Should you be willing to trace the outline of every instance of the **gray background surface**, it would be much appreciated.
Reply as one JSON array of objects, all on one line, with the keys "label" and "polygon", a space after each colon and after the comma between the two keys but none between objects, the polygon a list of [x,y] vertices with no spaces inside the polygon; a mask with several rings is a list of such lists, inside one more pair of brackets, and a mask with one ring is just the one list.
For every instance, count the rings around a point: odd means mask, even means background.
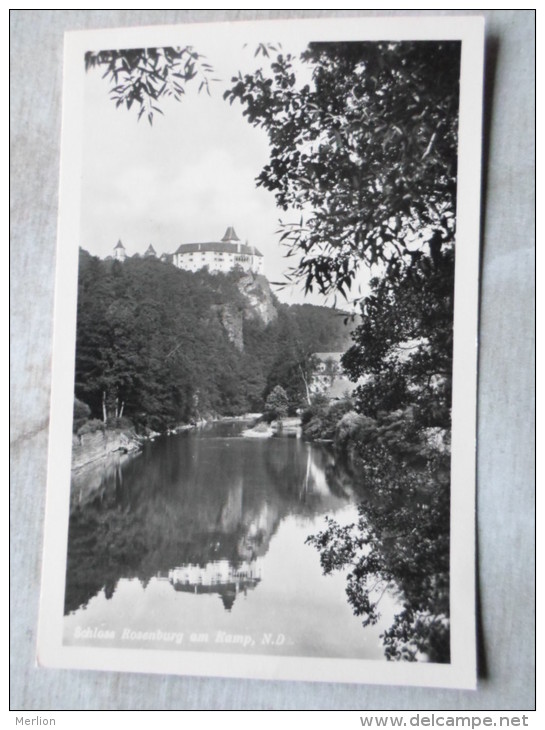
[{"label": "gray background surface", "polygon": [[486,19],[485,160],[481,294],[478,438],[478,552],[480,676],[477,692],[372,686],[274,682],[37,669],[34,662],[39,596],[46,478],[60,138],[63,32],[67,30],[223,20],[365,15],[454,14],[443,11],[288,11],[20,10],[11,12],[11,604],[11,708],[15,710],[104,709],[345,709],[364,710],[533,709],[535,699],[534,666],[534,220],[534,164],[535,24],[533,11],[479,11]]}]

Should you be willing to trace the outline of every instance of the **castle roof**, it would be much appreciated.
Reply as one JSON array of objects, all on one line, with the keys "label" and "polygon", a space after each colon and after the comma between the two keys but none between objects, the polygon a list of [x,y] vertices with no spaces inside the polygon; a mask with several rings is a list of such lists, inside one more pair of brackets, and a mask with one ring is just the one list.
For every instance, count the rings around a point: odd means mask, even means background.
[{"label": "castle roof", "polygon": [[236,244],[223,242],[213,242],[191,243],[181,244],[175,252],[177,254],[192,253],[196,252],[203,253],[207,252],[228,253],[239,253],[244,255],[263,256],[256,247],[245,244],[238,243]]},{"label": "castle roof", "polygon": [[125,248],[122,243],[121,240],[119,240],[114,249],[123,249]]},{"label": "castle roof", "polygon": [[234,230],[234,227],[230,226],[229,226],[226,231],[223,238],[222,237],[222,242],[236,241],[237,242],[240,240],[236,234]]},{"label": "castle roof", "polygon": [[150,244],[147,249],[145,253],[145,256],[156,256],[156,252],[152,244]]}]

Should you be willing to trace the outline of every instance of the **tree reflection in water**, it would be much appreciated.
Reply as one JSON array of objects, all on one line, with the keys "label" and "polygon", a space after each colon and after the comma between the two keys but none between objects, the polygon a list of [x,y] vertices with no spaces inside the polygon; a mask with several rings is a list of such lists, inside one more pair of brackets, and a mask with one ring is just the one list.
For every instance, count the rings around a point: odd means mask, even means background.
[{"label": "tree reflection in water", "polygon": [[69,529],[65,605],[66,614],[85,606],[91,598],[103,591],[106,598],[112,598],[119,579],[138,579],[145,587],[155,576],[169,580],[176,591],[217,594],[228,611],[238,592],[256,588],[260,580],[259,561],[268,551],[270,542],[283,519],[291,514],[306,517],[333,512],[354,500],[349,484],[343,482],[333,468],[334,456],[325,449],[312,446],[294,438],[267,439],[265,443],[236,437],[242,426],[216,425],[211,429],[165,438],[147,446],[140,456],[115,458],[108,468],[100,465],[74,479]]},{"label": "tree reflection in water", "polygon": [[[259,443],[216,430],[172,437],[150,444],[140,456],[115,458],[109,468],[103,466],[74,480],[69,533],[65,614],[84,608],[101,591],[106,599],[113,598],[121,579],[138,579],[143,586],[158,578],[168,582],[176,593],[214,594],[229,612],[238,595],[256,592],[264,579],[260,567],[282,520],[292,515],[313,521],[353,503],[359,503],[357,522],[344,527],[329,518],[323,531],[306,540],[319,550],[324,573],[348,568],[346,591],[350,606],[366,625],[377,623],[383,593],[396,594],[400,611],[381,638],[388,659],[449,661],[449,501],[448,456],[434,455],[412,467],[392,459],[388,452],[376,444],[355,476],[330,450],[295,439],[268,439]],[[296,559],[289,553],[286,562]]]},{"label": "tree reflection in water", "polygon": [[429,455],[424,465],[413,467],[394,461],[386,449],[377,445],[366,454],[366,461],[362,469],[366,492],[365,500],[359,503],[357,523],[345,526],[328,517],[323,531],[308,538],[307,542],[319,550],[321,563],[324,574],[348,568],[346,593],[354,614],[363,617],[363,627],[376,623],[380,615],[380,601],[386,590],[398,590],[403,608],[395,617],[393,625],[381,635],[387,659],[412,661],[421,660],[442,663],[450,662],[449,599],[449,525],[450,513],[449,456],[437,453]]}]

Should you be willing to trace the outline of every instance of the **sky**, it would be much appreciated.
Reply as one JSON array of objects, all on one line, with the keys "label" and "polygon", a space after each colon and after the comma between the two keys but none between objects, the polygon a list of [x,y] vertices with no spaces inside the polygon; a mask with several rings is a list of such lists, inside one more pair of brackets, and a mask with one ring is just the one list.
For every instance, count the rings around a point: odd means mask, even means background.
[{"label": "sky", "polygon": [[[242,109],[238,101],[231,105],[222,99],[232,75],[265,65],[262,57],[254,57],[254,47],[238,48],[232,46],[197,49],[208,58],[219,81],[211,85],[211,96],[187,86],[187,94],[180,103],[168,99],[160,104],[165,116],[156,113],[152,127],[144,117],[138,122],[136,109],[117,108],[109,98],[109,84],[100,71],[92,68],[85,76],[85,105],[82,192],[81,247],[103,258],[111,253],[118,240],[122,241],[129,255],[144,252],[151,242],[158,254],[174,252],[181,243],[221,240],[228,226],[233,226],[240,240],[257,247],[264,256],[265,274],[271,282],[280,281],[290,262],[285,259],[286,250],[279,242],[279,219],[286,222],[299,220],[300,212],[283,212],[276,207],[274,194],[256,186],[255,179],[269,158],[267,135],[263,130],[252,127],[242,115]],[[280,299],[289,303],[309,301],[316,304],[333,304],[331,297],[326,300],[317,293],[305,297],[300,284],[276,292]],[[298,57],[302,47],[282,49]],[[305,83],[309,80],[308,72],[299,65]]]}]

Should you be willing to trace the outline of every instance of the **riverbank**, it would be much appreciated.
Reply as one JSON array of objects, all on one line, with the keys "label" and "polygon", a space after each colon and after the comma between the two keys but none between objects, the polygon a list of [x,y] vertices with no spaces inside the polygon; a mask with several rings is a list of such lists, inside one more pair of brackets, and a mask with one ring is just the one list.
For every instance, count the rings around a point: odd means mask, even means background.
[{"label": "riverbank", "polygon": [[133,429],[109,429],[105,428],[89,432],[72,435],[72,470],[76,470],[102,459],[114,453],[129,453],[139,451],[147,437],[139,436]]},{"label": "riverbank", "polygon": [[242,436],[248,438],[268,438],[276,436],[290,436],[301,437],[301,419],[297,417],[279,419],[270,423],[264,421],[260,421],[252,427],[242,432]]},{"label": "riverbank", "polygon": [[[141,450],[145,442],[154,440],[162,434],[149,430],[143,434],[137,434],[134,428],[128,427],[107,428],[101,425],[89,430],[82,428],[72,438],[72,471],[74,472],[117,453],[124,454],[135,453]],[[237,421],[254,421],[261,417],[260,412],[233,417],[216,417],[209,419],[203,419],[187,424],[180,424],[166,432],[167,436],[175,435],[205,426],[210,423]]]},{"label": "riverbank", "polygon": [[450,431],[443,427],[424,427],[414,419],[414,411],[410,408],[403,409],[381,414],[375,418],[369,417],[355,411],[350,399],[330,404],[323,403],[315,406],[303,413],[302,422],[302,435],[305,440],[315,442],[326,442],[332,444],[335,452],[355,474],[362,473],[371,456],[380,452],[389,460],[393,460],[407,466],[422,468],[432,460],[448,458],[450,454]]}]

